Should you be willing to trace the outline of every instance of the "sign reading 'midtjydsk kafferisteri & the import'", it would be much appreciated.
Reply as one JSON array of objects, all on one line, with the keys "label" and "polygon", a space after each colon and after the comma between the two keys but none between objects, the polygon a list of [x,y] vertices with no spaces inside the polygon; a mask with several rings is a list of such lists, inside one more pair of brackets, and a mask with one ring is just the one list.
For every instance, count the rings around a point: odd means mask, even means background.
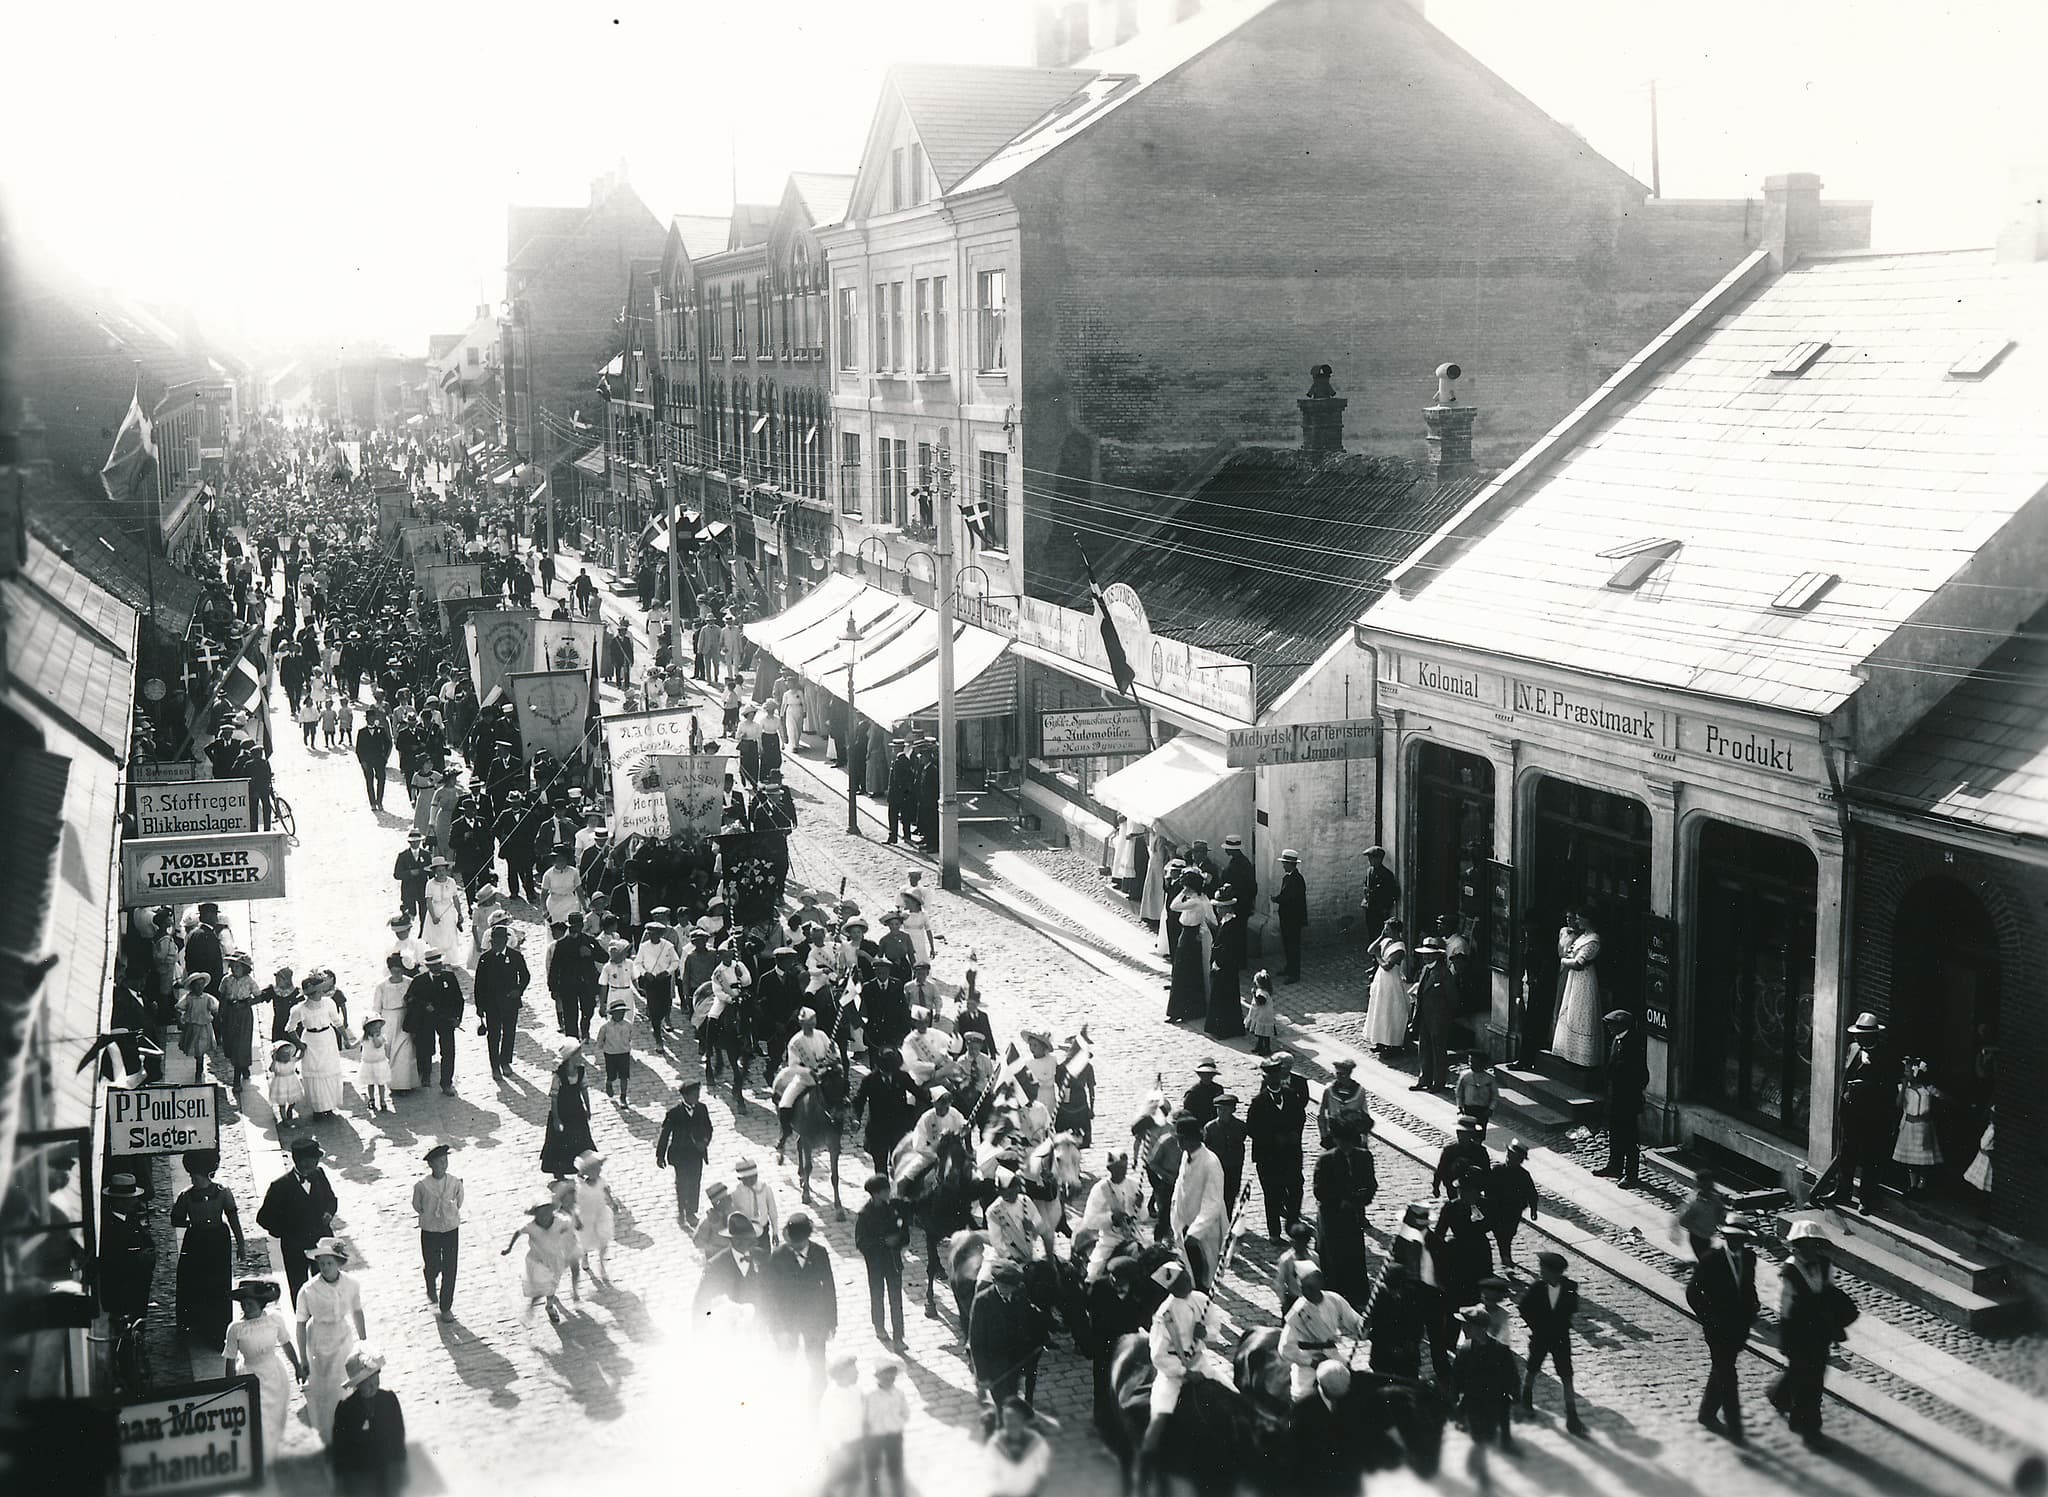
[{"label": "sign reading 'midtjydsk kafferisteri & the import'", "polygon": [[285,894],[285,834],[279,831],[128,839],[122,845],[122,899],[125,906],[282,898]]}]

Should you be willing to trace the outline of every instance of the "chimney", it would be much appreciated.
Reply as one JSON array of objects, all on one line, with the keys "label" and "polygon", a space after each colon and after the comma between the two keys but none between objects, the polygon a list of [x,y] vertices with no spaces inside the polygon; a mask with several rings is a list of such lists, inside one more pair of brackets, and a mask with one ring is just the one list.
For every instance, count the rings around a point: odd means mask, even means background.
[{"label": "chimney", "polygon": [[1331,382],[1333,367],[1327,364],[1319,364],[1311,369],[1312,383],[1307,395],[1296,402],[1301,414],[1303,455],[1313,464],[1343,452],[1343,413],[1348,404],[1348,399],[1337,396]]},{"label": "chimney", "polygon": [[1764,208],[1761,231],[1761,247],[1770,254],[1773,272],[1782,273],[1820,243],[1820,195],[1822,184],[1816,173],[1792,173],[1769,176],[1764,183]]},{"label": "chimney", "polygon": [[1117,45],[1133,36],[1137,29],[1136,0],[1089,0],[1087,25],[1088,35],[1088,52],[1100,51]]},{"label": "chimney", "polygon": [[1047,68],[1067,67],[1088,50],[1088,0],[1039,0],[1034,9],[1034,37],[1033,60],[1036,66]]},{"label": "chimney", "polygon": [[2009,171],[2007,216],[1997,238],[1997,260],[2008,263],[2039,263],[2048,247],[2048,207],[2044,207],[2044,200],[2048,200],[2048,162],[2038,161],[2014,165]]},{"label": "chimney", "polygon": [[1454,362],[1438,366],[1436,401],[1424,409],[1423,415],[1427,431],[1430,476],[1434,485],[1440,488],[1462,477],[1474,468],[1471,439],[1477,407],[1457,403],[1455,384],[1463,372]]}]

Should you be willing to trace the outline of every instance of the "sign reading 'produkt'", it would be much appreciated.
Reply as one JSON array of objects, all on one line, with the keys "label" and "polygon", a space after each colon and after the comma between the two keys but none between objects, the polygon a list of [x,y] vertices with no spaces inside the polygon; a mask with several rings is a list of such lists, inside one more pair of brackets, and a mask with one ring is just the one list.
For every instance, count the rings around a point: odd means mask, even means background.
[{"label": "sign reading 'produkt'", "polygon": [[280,831],[126,839],[121,847],[123,905],[192,903],[208,900],[249,900],[285,897],[286,835]]},{"label": "sign reading 'produkt'", "polygon": [[253,809],[248,780],[198,780],[194,782],[133,785],[138,835],[149,837],[214,833],[254,831]]}]

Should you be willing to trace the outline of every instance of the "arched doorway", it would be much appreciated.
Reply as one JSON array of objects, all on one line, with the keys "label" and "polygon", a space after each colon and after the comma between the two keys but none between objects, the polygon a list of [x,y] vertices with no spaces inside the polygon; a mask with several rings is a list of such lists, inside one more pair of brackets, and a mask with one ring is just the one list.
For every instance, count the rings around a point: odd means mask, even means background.
[{"label": "arched doorway", "polygon": [[1927,1060],[1935,1083],[1960,1105],[1947,1112],[1957,1131],[1952,1137],[1945,1124],[1941,1141],[1949,1158],[1969,1158],[1978,1140],[1968,1121],[1992,1101],[1976,1071],[1980,1026],[1987,1028],[1987,1043],[1996,1039],[2003,976],[1996,927],[1981,898],[1963,882],[1947,876],[1932,876],[1914,884],[1902,897],[1894,923],[1890,1022],[1898,1056],[1917,1055]]},{"label": "arched doorway", "polygon": [[[1557,933],[1567,910],[1590,911],[1602,939],[1598,970],[1603,1007],[1625,1007],[1641,1015],[1643,1003],[1643,926],[1650,907],[1651,822],[1647,806],[1633,798],[1545,775],[1535,779],[1524,845],[1529,866],[1524,887],[1534,940],[1546,941],[1554,954]],[[1547,964],[1550,1022],[1555,1018],[1555,957]],[[1549,1044],[1548,1026],[1536,1026],[1542,1045]]]}]

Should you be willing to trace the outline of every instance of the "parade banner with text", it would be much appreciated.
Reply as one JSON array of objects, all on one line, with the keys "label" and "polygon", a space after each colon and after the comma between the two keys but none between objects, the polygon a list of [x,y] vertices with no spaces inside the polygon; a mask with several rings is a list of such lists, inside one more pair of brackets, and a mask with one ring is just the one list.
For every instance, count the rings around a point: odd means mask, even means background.
[{"label": "parade banner with text", "polygon": [[719,754],[661,754],[654,755],[666,799],[670,835],[696,841],[716,835],[722,823],[725,800],[724,786],[729,759]]},{"label": "parade banner with text", "polygon": [[132,784],[137,834],[146,837],[255,831],[255,823],[249,780],[206,780],[178,783]]},{"label": "parade banner with text", "polygon": [[647,712],[605,715],[602,721],[612,778],[612,831],[616,838],[635,834],[665,838],[669,833],[668,803],[656,755],[689,755],[692,714],[689,709],[666,709]]},{"label": "parade banner with text", "polygon": [[533,632],[536,616],[532,609],[498,609],[473,615],[466,624],[473,682],[480,702],[489,698],[494,690],[503,687],[506,678],[511,672],[533,670]]},{"label": "parade banner with text", "polygon": [[516,710],[525,754],[529,763],[536,752],[544,749],[560,761],[574,756],[582,746],[589,706],[589,677],[578,669],[560,671],[516,672],[507,675],[504,687]]},{"label": "parade banner with text", "polygon": [[261,1389],[256,1375],[186,1384],[158,1391],[138,1401],[120,1403],[116,1411],[119,1448],[112,1488],[117,1497],[147,1492],[157,1497],[185,1497],[218,1491],[253,1490],[263,1483],[265,1463],[273,1453],[262,1450]]},{"label": "parade banner with text", "polygon": [[286,834],[282,832],[127,838],[121,848],[123,906],[198,903],[204,901],[242,901],[285,897]]}]

